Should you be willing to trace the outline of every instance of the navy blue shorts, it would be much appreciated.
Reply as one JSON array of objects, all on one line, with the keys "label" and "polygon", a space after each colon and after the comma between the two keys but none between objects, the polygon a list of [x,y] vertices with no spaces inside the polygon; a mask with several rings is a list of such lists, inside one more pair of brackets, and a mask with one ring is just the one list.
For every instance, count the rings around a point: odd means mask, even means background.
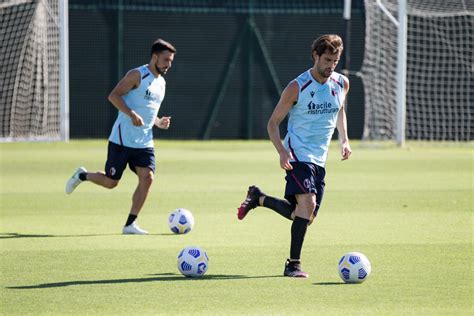
[{"label": "navy blue shorts", "polygon": [[323,198],[325,184],[324,180],[325,176],[325,169],[315,164],[306,162],[290,162],[294,169],[286,172],[286,182],[285,197],[292,205],[296,206],[297,203],[295,195],[313,193],[316,195],[316,207],[314,211],[315,215],[317,214]]},{"label": "navy blue shorts", "polygon": [[109,141],[108,146],[108,154],[105,169],[106,176],[112,179],[117,180],[121,179],[123,173],[128,163],[130,170],[136,173],[135,167],[146,167],[155,172],[155,161],[154,148],[132,148],[119,145]]}]

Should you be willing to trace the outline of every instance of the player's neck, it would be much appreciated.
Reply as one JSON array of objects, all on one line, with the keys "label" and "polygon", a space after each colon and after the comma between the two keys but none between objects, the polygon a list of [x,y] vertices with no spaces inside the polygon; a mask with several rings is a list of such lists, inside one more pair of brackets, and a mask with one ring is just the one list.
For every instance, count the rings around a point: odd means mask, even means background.
[{"label": "player's neck", "polygon": [[327,82],[329,78],[328,77],[324,77],[319,74],[316,70],[314,66],[313,68],[311,68],[310,72],[314,80],[316,80],[318,83],[323,84]]}]

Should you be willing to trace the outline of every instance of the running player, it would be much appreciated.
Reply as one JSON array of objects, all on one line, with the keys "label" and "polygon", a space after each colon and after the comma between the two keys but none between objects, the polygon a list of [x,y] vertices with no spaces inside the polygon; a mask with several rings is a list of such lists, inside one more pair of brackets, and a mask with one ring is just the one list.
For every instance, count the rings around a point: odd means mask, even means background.
[{"label": "running player", "polygon": [[107,160],[105,164],[105,172],[100,171],[93,173],[89,172],[83,167],[78,168],[71,178],[67,181],[65,191],[70,195],[81,182],[88,181],[100,186],[111,189],[117,186],[127,165],[138,177],[138,185],[133,195],[131,209],[122,231],[123,234],[147,234],[148,232],[140,228],[136,223],[137,217],[144,204],[151,186],[154,179],[155,161],[153,136],[152,127],[156,126],[161,129],[169,129],[171,117],[158,117],[158,112],[165,95],[166,84],[163,76],[170,69],[175,56],[176,50],[171,44],[159,38],[153,44],[151,50],[151,58],[148,64],[139,67],[131,70],[126,74],[111,92],[108,99],[119,111],[109,138]]}]

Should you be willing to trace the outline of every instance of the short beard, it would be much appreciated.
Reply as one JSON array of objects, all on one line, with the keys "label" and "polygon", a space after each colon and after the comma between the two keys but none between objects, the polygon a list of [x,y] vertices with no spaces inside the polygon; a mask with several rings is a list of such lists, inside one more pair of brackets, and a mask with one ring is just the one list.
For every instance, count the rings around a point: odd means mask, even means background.
[{"label": "short beard", "polygon": [[318,68],[317,70],[320,75],[325,78],[329,78],[331,76],[332,72],[328,75],[325,74],[325,71]]},{"label": "short beard", "polygon": [[162,75],[166,74],[166,71],[162,71],[157,65],[156,63],[154,64],[155,70],[156,70],[158,74]]}]

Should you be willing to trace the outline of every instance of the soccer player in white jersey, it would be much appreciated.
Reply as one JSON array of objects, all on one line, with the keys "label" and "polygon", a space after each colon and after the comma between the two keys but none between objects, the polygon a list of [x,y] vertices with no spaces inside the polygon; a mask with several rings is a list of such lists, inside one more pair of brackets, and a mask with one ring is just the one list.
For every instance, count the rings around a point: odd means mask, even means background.
[{"label": "soccer player in white jersey", "polygon": [[[347,134],[347,123],[344,108],[344,101],[349,89],[349,82],[346,77],[334,71],[339,61],[343,48],[343,42],[338,35],[327,34],[320,37],[313,42],[312,51],[313,67],[300,75],[285,88],[268,122],[267,129],[271,140],[279,155],[281,168],[286,171],[286,177],[285,200],[265,195],[257,186],[250,186],[246,198],[241,204],[237,213],[238,219],[242,220],[251,209],[261,206],[269,208],[292,221],[290,255],[285,264],[284,276],[308,278],[308,274],[301,270],[300,255],[307,227],[312,223],[318,212],[322,200],[324,189],[325,166],[330,141],[336,126],[339,134],[342,160],[349,159],[351,151]],[[279,129],[279,125],[288,114],[289,116],[287,134],[282,144]]]},{"label": "soccer player in white jersey", "polygon": [[123,234],[148,234],[136,224],[137,217],[144,204],[154,178],[155,164],[154,146],[152,128],[156,126],[161,129],[169,129],[171,117],[158,117],[158,111],[165,95],[166,84],[163,76],[170,69],[175,56],[176,50],[171,44],[159,38],[153,44],[151,50],[151,58],[148,64],[139,67],[131,70],[124,76],[111,92],[108,98],[111,103],[119,110],[118,115],[109,138],[107,160],[105,166],[105,172],[100,171],[93,173],[89,172],[83,167],[78,168],[66,184],[66,193],[71,194],[78,185],[85,181],[89,181],[100,186],[111,189],[117,186],[127,165],[138,177],[138,185],[133,195],[131,209],[122,231]]}]

